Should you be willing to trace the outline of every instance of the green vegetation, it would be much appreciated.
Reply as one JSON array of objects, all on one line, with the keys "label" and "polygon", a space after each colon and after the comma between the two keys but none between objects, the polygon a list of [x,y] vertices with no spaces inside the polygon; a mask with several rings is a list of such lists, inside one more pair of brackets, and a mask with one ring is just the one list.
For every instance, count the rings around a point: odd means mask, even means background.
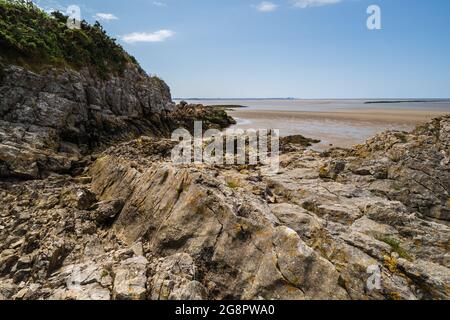
[{"label": "green vegetation", "polygon": [[392,251],[396,253],[402,258],[409,260],[411,260],[411,257],[404,248],[402,248],[400,243],[401,242],[396,239],[389,237],[379,235],[381,236],[376,236],[376,239],[383,242],[387,244],[391,247]]},{"label": "green vegetation", "polygon": [[101,278],[103,278],[109,276],[109,272],[106,270],[102,270],[101,274]]},{"label": "green vegetation", "polygon": [[67,66],[75,68],[87,67],[102,77],[106,77],[111,74],[121,74],[128,63],[134,64],[140,68],[135,59],[127,54],[121,46],[117,44],[115,39],[110,38],[97,21],[93,26],[82,20],[80,29],[69,29],[66,24],[68,17],[59,12],[48,14],[37,7],[31,1],[19,0],[0,0],[0,49],[1,55],[6,61],[29,67],[33,69],[39,69],[48,65]]},{"label": "green vegetation", "polygon": [[239,183],[237,181],[233,180],[231,180],[227,181],[227,183],[228,187],[232,189],[236,189],[240,187]]}]

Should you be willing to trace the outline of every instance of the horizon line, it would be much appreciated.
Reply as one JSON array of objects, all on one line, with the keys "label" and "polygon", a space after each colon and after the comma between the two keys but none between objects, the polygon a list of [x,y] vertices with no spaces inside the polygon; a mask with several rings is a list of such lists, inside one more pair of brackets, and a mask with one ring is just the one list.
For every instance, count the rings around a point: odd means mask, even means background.
[{"label": "horizon line", "polygon": [[430,101],[435,102],[445,102],[450,101],[450,97],[446,98],[385,98],[308,98],[286,97],[267,97],[263,98],[251,97],[235,97],[231,98],[215,97],[188,97],[190,98],[182,97],[173,97],[172,100],[363,100],[372,101],[374,100],[389,101],[422,102],[426,102]]}]

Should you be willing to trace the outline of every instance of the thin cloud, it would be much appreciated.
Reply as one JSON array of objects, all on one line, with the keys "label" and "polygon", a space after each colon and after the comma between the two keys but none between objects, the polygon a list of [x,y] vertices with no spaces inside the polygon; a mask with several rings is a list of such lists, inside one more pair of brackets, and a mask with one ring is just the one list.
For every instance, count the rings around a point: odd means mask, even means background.
[{"label": "thin cloud", "polygon": [[154,1],[153,4],[155,6],[162,7],[166,7],[167,5],[166,3],[158,1]]},{"label": "thin cloud", "polygon": [[278,6],[272,2],[264,1],[262,2],[256,6],[256,9],[261,12],[271,12],[276,10]]},{"label": "thin cloud", "polygon": [[317,7],[335,4],[342,2],[342,0],[292,0],[293,6],[296,7],[300,8]]},{"label": "thin cloud", "polygon": [[118,20],[118,17],[113,14],[109,13],[96,13],[94,16],[95,19],[103,21],[107,21]]},{"label": "thin cloud", "polygon": [[158,31],[150,33],[143,32],[141,33],[137,32],[126,35],[121,37],[122,40],[127,43],[148,42],[162,42],[173,36],[175,34],[174,32],[170,30],[163,29]]}]

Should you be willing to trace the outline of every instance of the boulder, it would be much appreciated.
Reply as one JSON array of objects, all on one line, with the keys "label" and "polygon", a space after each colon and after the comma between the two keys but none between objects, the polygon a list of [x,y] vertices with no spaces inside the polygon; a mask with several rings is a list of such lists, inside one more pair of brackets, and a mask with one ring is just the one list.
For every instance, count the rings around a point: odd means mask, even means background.
[{"label": "boulder", "polygon": [[97,201],[95,194],[89,190],[85,188],[70,188],[62,192],[62,201],[63,205],[81,210],[86,210],[91,209],[92,205]]},{"label": "boulder", "polygon": [[179,253],[172,256],[158,260],[152,268],[154,276],[149,281],[150,292],[149,297],[152,300],[201,300],[206,299],[208,295],[205,287],[199,282],[195,280],[197,270],[193,258],[184,253]]},{"label": "boulder", "polygon": [[148,262],[146,258],[142,256],[138,257],[134,257],[123,261],[113,269],[114,276],[113,293],[113,298],[119,300],[142,300],[146,298],[146,291],[147,293],[146,285],[147,279],[146,274],[146,270]]}]

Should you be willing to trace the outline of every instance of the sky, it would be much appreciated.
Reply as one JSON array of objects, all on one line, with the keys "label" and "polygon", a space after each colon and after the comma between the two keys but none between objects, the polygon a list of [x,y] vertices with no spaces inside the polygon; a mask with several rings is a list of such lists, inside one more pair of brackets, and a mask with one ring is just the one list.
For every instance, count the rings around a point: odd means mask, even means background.
[{"label": "sky", "polygon": [[[137,58],[143,68],[150,74],[160,76],[171,88],[173,98],[271,98],[292,97],[308,99],[339,98],[450,98],[450,0],[275,0],[269,1],[245,0],[35,0],[44,9],[66,11],[70,5],[79,5],[82,18],[90,22],[100,21],[109,35],[115,38],[131,54]],[[367,21],[373,14],[366,11],[370,5],[377,5],[380,10],[381,29],[369,30]]]}]

